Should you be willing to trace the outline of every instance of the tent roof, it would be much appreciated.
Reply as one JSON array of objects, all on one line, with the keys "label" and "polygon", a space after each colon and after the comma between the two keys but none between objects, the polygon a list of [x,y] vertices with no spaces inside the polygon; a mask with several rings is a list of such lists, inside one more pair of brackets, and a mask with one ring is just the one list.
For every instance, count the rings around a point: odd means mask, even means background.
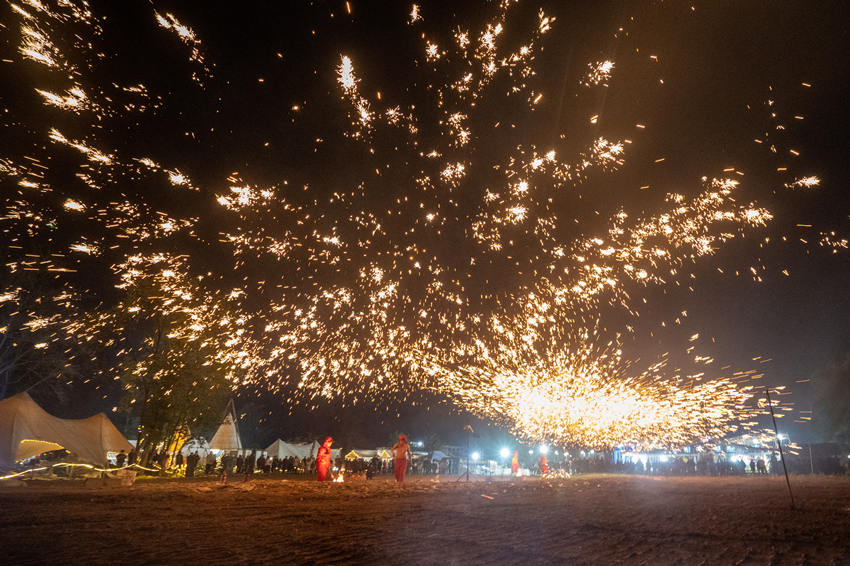
[{"label": "tent roof", "polygon": [[209,443],[209,449],[213,450],[236,451],[241,451],[243,447],[233,415],[229,410],[222,423]]},{"label": "tent roof", "polygon": [[62,419],[51,415],[45,411],[26,393],[22,393],[0,401],[0,467],[13,467],[15,462],[49,450],[64,448],[75,454],[82,460],[98,465],[103,465],[106,461],[106,453],[110,451],[132,450],[132,446],[111,422],[106,415],[102,413],[83,419]]}]

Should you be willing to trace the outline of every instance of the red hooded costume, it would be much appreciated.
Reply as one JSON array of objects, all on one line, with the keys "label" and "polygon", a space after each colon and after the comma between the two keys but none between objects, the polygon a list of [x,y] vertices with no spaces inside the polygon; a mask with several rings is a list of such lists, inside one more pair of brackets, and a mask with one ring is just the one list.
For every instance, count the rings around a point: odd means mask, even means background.
[{"label": "red hooded costume", "polygon": [[327,437],[324,442],[320,447],[316,458],[317,476],[317,480],[321,482],[328,481],[328,473],[330,469],[332,456],[331,453],[332,437]]},{"label": "red hooded costume", "polygon": [[519,470],[518,451],[514,451],[513,457],[511,461],[511,472],[513,476],[517,476]]},{"label": "red hooded costume", "polygon": [[394,445],[392,450],[394,458],[394,474],[398,483],[403,483],[405,477],[407,466],[408,457],[411,455],[409,445],[405,435],[400,435],[398,443]]}]

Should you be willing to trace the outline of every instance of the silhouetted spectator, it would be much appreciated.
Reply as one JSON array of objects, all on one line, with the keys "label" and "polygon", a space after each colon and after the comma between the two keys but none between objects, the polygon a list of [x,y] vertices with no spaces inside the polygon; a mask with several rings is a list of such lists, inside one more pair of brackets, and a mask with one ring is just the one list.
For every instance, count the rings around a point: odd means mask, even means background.
[{"label": "silhouetted spectator", "polygon": [[195,470],[200,459],[200,457],[196,451],[187,457],[186,472],[186,477],[190,478],[194,476]]},{"label": "silhouetted spectator", "polygon": [[216,458],[215,454],[211,451],[209,451],[206,456],[206,460],[205,473],[207,474],[211,474],[214,472],[216,465]]},{"label": "silhouetted spectator", "polygon": [[232,473],[233,469],[233,457],[230,453],[226,453],[222,455],[221,462],[222,476],[221,474],[222,481],[226,481],[226,477]]}]

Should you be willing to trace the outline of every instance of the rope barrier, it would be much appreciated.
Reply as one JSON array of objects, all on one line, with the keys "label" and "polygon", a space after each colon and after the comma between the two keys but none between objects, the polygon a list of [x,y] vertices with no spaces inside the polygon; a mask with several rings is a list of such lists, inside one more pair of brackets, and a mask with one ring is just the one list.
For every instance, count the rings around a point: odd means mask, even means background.
[{"label": "rope barrier", "polygon": [[163,471],[160,469],[148,468],[137,464],[133,464],[117,468],[99,468],[90,464],[76,463],[67,463],[63,462],[47,466],[28,470],[11,474],[4,476],[0,476],[0,480],[4,480],[11,479],[30,474],[62,466],[69,467],[81,467],[100,472],[114,472],[125,469],[133,468],[153,472]]}]

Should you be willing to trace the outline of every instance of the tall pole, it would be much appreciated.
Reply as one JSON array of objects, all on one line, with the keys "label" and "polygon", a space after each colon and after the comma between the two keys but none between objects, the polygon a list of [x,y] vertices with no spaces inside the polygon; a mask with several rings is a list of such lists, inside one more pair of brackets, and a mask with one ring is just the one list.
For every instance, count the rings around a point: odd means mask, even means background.
[{"label": "tall pole", "polygon": [[[471,425],[465,425],[464,430],[467,434],[467,465],[465,474],[467,483],[469,482],[470,468],[470,456],[471,458],[470,449],[470,437],[475,433]],[[458,482],[460,479],[458,477]]]},{"label": "tall pole", "polygon": [[809,449],[810,455],[810,468],[812,476],[814,474],[813,461],[813,455],[812,451],[813,449],[811,441],[809,446],[810,450]]},{"label": "tall pole", "polygon": [[466,479],[467,484],[469,481],[469,475],[470,469],[469,471],[470,463],[470,433],[467,433],[467,456]]},{"label": "tall pole", "polygon": [[779,450],[782,464],[791,502],[791,508],[795,509],[793,494],[791,490],[790,482],[784,458],[781,442],[779,436],[773,408],[769,393],[769,389],[766,388],[766,395],[775,432],[776,440]]}]

